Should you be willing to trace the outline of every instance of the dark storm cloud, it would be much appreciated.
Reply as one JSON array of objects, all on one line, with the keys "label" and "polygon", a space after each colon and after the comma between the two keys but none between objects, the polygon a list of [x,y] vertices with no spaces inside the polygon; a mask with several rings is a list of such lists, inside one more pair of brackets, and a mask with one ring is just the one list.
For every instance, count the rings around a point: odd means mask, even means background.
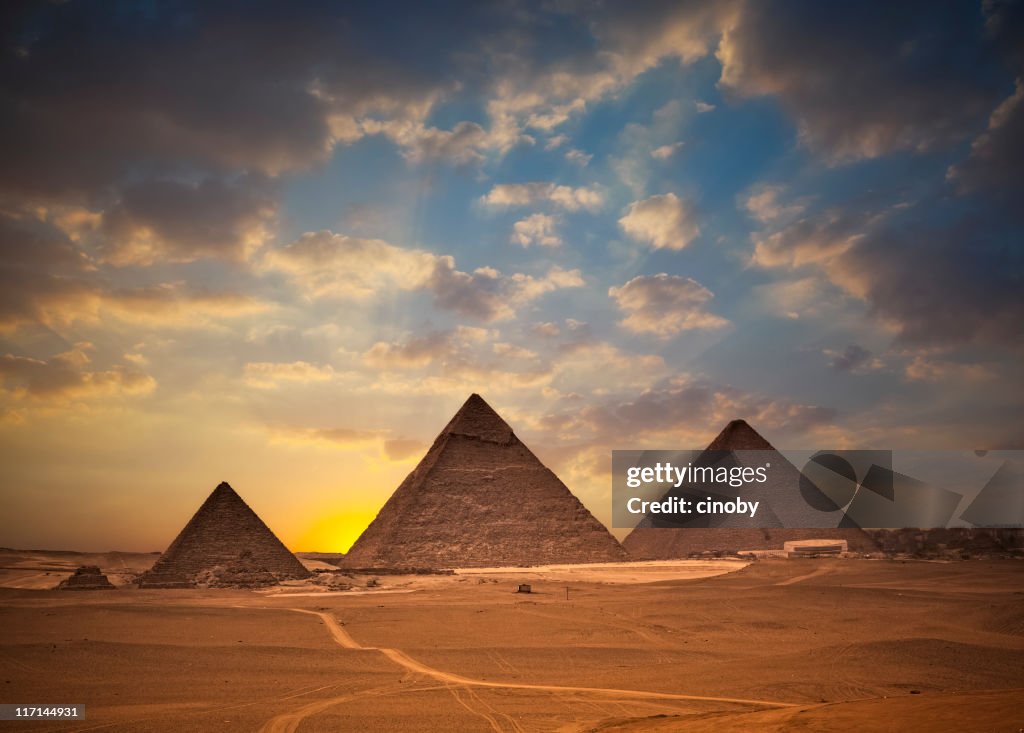
[{"label": "dark storm cloud", "polygon": [[33,219],[0,215],[0,328],[41,317],[40,301],[60,302],[67,297],[74,297],[86,289],[76,279],[89,265],[87,258],[66,235],[47,223]]},{"label": "dark storm cloud", "polygon": [[105,236],[101,248],[104,259],[116,263],[148,263],[155,260],[172,261],[188,261],[207,256],[236,260],[242,260],[249,251],[262,244],[276,212],[277,204],[267,187],[259,182],[247,181],[228,183],[213,178],[195,184],[161,180],[143,182],[126,187],[117,204],[103,212],[101,228]]},{"label": "dark storm cloud", "polygon": [[60,209],[52,213],[41,211],[29,216],[0,215],[0,330],[8,330],[27,323],[40,323],[50,327],[66,325],[112,315],[121,320],[162,325],[199,327],[210,318],[232,317],[266,310],[270,305],[244,294],[225,290],[211,292],[180,282],[170,282],[131,287],[114,284],[101,264],[88,256],[79,245],[52,221],[61,217]]},{"label": "dark storm cloud", "polygon": [[1024,300],[1020,297],[1024,282],[1024,259],[1012,232],[997,225],[995,219],[971,217],[941,228],[919,220],[903,225],[885,226],[864,237],[835,261],[832,275],[867,300],[876,315],[896,325],[899,339],[905,343],[950,345],[974,342],[1019,346],[1024,340]]},{"label": "dark storm cloud", "polygon": [[802,141],[811,149],[837,161],[882,155],[897,150],[928,150],[955,142],[979,129],[998,96],[999,85],[986,73],[994,63],[982,42],[985,20],[977,3],[902,2],[898,3],[823,3],[810,1],[777,3],[748,2],[725,35],[719,50],[723,84],[743,95],[774,94],[797,123]]},{"label": "dark storm cloud", "polygon": [[47,268],[79,270],[87,265],[87,258],[64,233],[57,230],[49,224],[32,218],[23,218],[0,214],[0,264],[11,269]]},{"label": "dark storm cloud", "polygon": [[948,177],[962,192],[981,191],[989,196],[1005,200],[1019,217],[1019,203],[1024,185],[1024,84],[1024,78],[1018,78],[1014,93],[999,105],[991,115],[988,128],[973,143],[967,160],[950,168]]},{"label": "dark storm cloud", "polygon": [[952,209],[962,204],[942,194],[938,195],[901,210],[867,209],[862,201],[814,213],[774,231],[755,235],[754,263],[768,268],[816,269],[851,294],[866,302],[872,315],[894,328],[898,340],[906,344],[955,345],[976,342],[997,345],[1019,345],[1024,337],[1020,325],[1024,315],[1024,301],[1019,297],[1024,280],[1024,263],[1015,224],[988,198],[974,198],[968,203],[977,210],[938,224],[929,219],[938,208]]},{"label": "dark storm cloud", "polygon": [[330,115],[354,112],[386,96],[392,106],[420,98],[437,86],[414,67],[399,68],[385,61],[384,49],[363,49],[358,33],[335,5],[324,3],[165,3],[104,5],[70,2],[58,4],[28,4],[7,11],[7,30],[0,68],[0,127],[6,158],[0,177],[0,189],[22,194],[95,196],[97,188],[140,173],[204,170],[251,170],[274,174],[327,158],[332,138]]},{"label": "dark storm cloud", "polygon": [[1024,3],[1020,0],[982,0],[982,7],[986,17],[986,30],[1011,67],[1019,72],[1024,70]]}]

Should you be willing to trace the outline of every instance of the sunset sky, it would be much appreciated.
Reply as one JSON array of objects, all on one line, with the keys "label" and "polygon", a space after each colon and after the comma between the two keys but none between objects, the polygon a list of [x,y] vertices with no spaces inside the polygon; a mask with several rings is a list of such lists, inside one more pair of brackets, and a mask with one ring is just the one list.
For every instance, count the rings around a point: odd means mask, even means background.
[{"label": "sunset sky", "polygon": [[611,448],[700,448],[732,418],[743,417],[780,448],[1023,448],[1024,31],[1021,3],[583,3],[62,3],[1,3],[0,147],[0,545],[23,548],[162,551],[218,482],[227,480],[292,550],[345,551],[470,393],[479,391],[600,520],[609,522]]}]

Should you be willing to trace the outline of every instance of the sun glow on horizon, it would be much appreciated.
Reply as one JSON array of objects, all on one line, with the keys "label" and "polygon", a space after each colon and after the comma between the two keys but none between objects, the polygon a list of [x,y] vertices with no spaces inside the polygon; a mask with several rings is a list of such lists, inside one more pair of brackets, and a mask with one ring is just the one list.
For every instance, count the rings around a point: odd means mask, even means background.
[{"label": "sun glow on horizon", "polygon": [[378,508],[370,508],[363,506],[352,506],[328,515],[318,517],[297,539],[294,543],[289,543],[290,550],[302,552],[317,552],[336,553],[347,552],[353,544],[377,515]]}]

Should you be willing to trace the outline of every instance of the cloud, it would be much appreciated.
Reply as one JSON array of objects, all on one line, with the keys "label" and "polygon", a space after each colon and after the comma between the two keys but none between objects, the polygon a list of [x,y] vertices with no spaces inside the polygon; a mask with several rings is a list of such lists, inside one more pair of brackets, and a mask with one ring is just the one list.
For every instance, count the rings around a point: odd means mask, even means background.
[{"label": "cloud", "polygon": [[824,349],[822,353],[829,359],[829,366],[836,371],[855,373],[862,373],[866,371],[878,369],[883,366],[881,360],[874,358],[871,351],[857,344],[850,344],[841,350]]},{"label": "cloud", "polygon": [[697,112],[702,114],[716,110],[716,105],[697,100],[695,103],[695,105]]},{"label": "cloud", "polygon": [[149,265],[155,262],[187,262],[206,257],[240,261],[245,259],[268,239],[276,216],[277,204],[261,186],[207,179],[195,184],[166,180],[147,181],[125,188],[118,203],[102,212],[100,228],[103,236],[100,248],[102,259],[116,265]]},{"label": "cloud", "polygon": [[532,183],[497,184],[481,199],[481,203],[488,207],[503,208],[534,206],[544,202],[571,212],[586,210],[592,212],[600,210],[604,203],[604,195],[598,189],[582,187],[576,188],[544,182],[530,182]]},{"label": "cloud", "polygon": [[108,284],[52,277],[30,277],[0,295],[0,330],[11,330],[21,325],[37,323],[58,330],[65,329],[75,324],[108,324],[120,323],[183,329],[202,329],[223,320],[265,313],[273,309],[274,305],[247,295],[231,292],[207,292],[192,289],[184,282],[164,283],[146,287],[114,288]]},{"label": "cloud", "polygon": [[640,333],[649,333],[668,338],[687,330],[720,328],[728,324],[727,320],[711,313],[704,308],[714,295],[694,279],[662,274],[651,276],[637,276],[620,287],[609,288],[609,295],[627,317],[619,323],[626,329]]},{"label": "cloud", "polygon": [[318,366],[302,361],[293,362],[258,362],[248,363],[244,366],[243,379],[248,386],[260,389],[275,389],[288,382],[303,383],[331,381],[335,376],[335,372],[330,365]]},{"label": "cloud", "polygon": [[989,368],[982,364],[972,363],[964,363],[932,358],[920,354],[914,356],[910,362],[905,366],[904,375],[908,380],[934,383],[947,382],[958,384],[968,383],[972,384],[993,379],[995,375]]},{"label": "cloud", "polygon": [[541,322],[535,324],[531,327],[531,331],[537,335],[547,338],[551,338],[559,336],[561,334],[561,330],[557,323],[551,322]]},{"label": "cloud", "polygon": [[420,336],[414,336],[402,342],[391,342],[377,341],[363,356],[363,360],[370,366],[382,369],[394,369],[419,368],[455,357],[475,344],[490,339],[493,335],[484,329],[463,327],[448,331],[432,331]]},{"label": "cloud", "polygon": [[574,452],[582,444],[594,447],[622,446],[624,439],[633,444],[667,439],[674,444],[700,449],[732,419],[745,418],[756,428],[770,435],[799,435],[832,423],[837,417],[837,410],[747,392],[700,378],[684,375],[669,383],[663,383],[634,394],[620,393],[589,401],[584,406],[574,405],[570,410],[549,412],[538,421],[562,441],[571,442]]},{"label": "cloud", "polygon": [[247,170],[271,176],[307,167],[328,157],[334,144],[366,133],[345,131],[344,119],[418,120],[424,118],[433,102],[450,86],[446,70],[394,63],[365,43],[348,14],[327,6],[305,5],[300,12],[258,1],[240,15],[225,7],[203,3],[113,10],[69,4],[55,5],[10,18],[12,37],[21,39],[21,53],[5,56],[3,78],[19,80],[5,85],[6,116],[4,134],[9,143],[0,187],[47,196],[68,196],[92,191],[135,177],[139,162],[162,175],[187,166],[210,173],[228,170]]},{"label": "cloud", "polygon": [[662,145],[652,150],[650,154],[652,158],[659,160],[666,160],[674,155],[685,144],[682,142],[677,142],[670,144]]},{"label": "cloud", "polygon": [[44,360],[7,354],[0,356],[0,389],[15,399],[29,399],[36,402],[59,403],[76,400],[145,395],[156,389],[156,381],[147,374],[134,368],[119,365],[103,370],[89,370],[91,359],[87,353],[93,349],[91,344],[83,342],[77,344],[70,350]]},{"label": "cloud", "polygon": [[[763,267],[790,267],[795,268],[814,263],[822,263],[848,250],[863,238],[867,222],[865,216],[837,209],[833,209],[814,216],[801,219],[773,232],[767,233],[761,232],[753,234],[754,248],[752,259],[754,263]],[[772,208],[776,206],[773,194],[770,198],[754,201],[759,213],[769,216],[769,221],[775,218]]]},{"label": "cloud", "polygon": [[539,277],[518,273],[506,276],[491,268],[479,268],[472,273],[467,273],[456,270],[452,258],[442,258],[428,285],[439,307],[488,322],[508,319],[514,317],[518,309],[545,294],[559,289],[581,287],[584,283],[579,269],[567,270],[554,266],[545,274]]},{"label": "cloud", "polygon": [[365,239],[324,231],[307,233],[284,247],[268,252],[264,260],[264,269],[285,273],[312,298],[333,297],[359,299],[367,299],[386,289],[417,290],[426,286],[442,258],[427,251],[404,249],[378,239]]},{"label": "cloud", "polygon": [[870,303],[873,314],[895,326],[900,340],[909,343],[955,343],[986,342],[1002,347],[1020,345],[1024,339],[1020,324],[1024,318],[1024,302],[1020,297],[1020,259],[1006,247],[1002,235],[986,220],[970,218],[937,228],[920,222],[908,227],[887,227],[876,229],[828,266],[829,275],[837,284]]},{"label": "cloud", "polygon": [[461,326],[451,330],[430,332],[421,336],[412,335],[397,341],[375,343],[363,356],[364,363],[376,371],[371,390],[393,394],[461,394],[476,389],[490,392],[531,389],[548,384],[553,376],[552,367],[531,350],[512,343],[497,341],[498,333],[492,330]]},{"label": "cloud", "polygon": [[1007,191],[1017,202],[1022,184],[1021,170],[1024,165],[1024,80],[1018,77],[1013,94],[1003,101],[992,113],[989,119],[988,129],[973,141],[968,160],[950,167],[947,177],[965,192],[981,189],[989,193]]},{"label": "cloud", "polygon": [[620,389],[640,389],[664,377],[669,371],[664,358],[657,354],[639,353],[625,350],[609,342],[596,339],[585,332],[561,345],[552,363],[553,381],[556,386],[569,392],[602,395]]},{"label": "cloud", "polygon": [[57,220],[70,229],[69,218],[78,218],[82,210],[44,209],[31,215],[0,215],[0,330],[9,331],[23,325],[38,324],[60,330],[74,324],[96,324],[110,322],[189,328],[205,327],[215,321],[269,311],[273,306],[252,296],[230,290],[211,291],[179,281],[134,286],[112,283],[95,259],[88,255],[78,241],[56,227]]},{"label": "cloud", "polygon": [[[569,3],[548,7],[547,11],[556,17],[549,36],[526,37],[522,34],[510,34],[507,48],[499,50],[503,71],[496,83],[488,107],[493,126],[503,125],[512,129],[528,126],[549,131],[565,123],[593,103],[618,93],[644,72],[671,58],[688,64],[708,56],[719,28],[725,24],[734,7],[732,2],[695,2],[672,6],[617,4],[595,7]],[[523,49],[542,43],[545,49],[565,49],[563,53],[527,54]]]},{"label": "cloud", "polygon": [[586,167],[593,158],[593,154],[588,154],[581,150],[575,148],[568,150],[565,154],[565,159],[570,162],[581,167]]},{"label": "cloud", "polygon": [[414,163],[442,160],[461,165],[465,165],[483,162],[492,143],[490,134],[477,123],[465,121],[456,123],[451,130],[446,130],[425,126],[421,120],[399,119],[384,121],[369,120],[358,124],[356,128],[363,134],[384,134],[403,149],[405,158]]},{"label": "cloud", "polygon": [[87,255],[67,233],[52,223],[51,219],[60,218],[70,230],[70,220],[88,219],[88,212],[78,211],[49,211],[45,209],[35,212],[0,212],[0,266],[12,272],[16,270],[22,273],[36,271],[64,274],[80,273],[94,267]]},{"label": "cloud", "polygon": [[828,281],[816,274],[794,279],[784,279],[754,287],[752,292],[759,308],[763,308],[767,312],[793,320],[798,320],[805,315],[820,316],[823,305],[834,303],[838,300],[834,293],[828,293],[827,290],[836,290],[828,286]]},{"label": "cloud", "polygon": [[797,123],[800,140],[808,148],[834,162],[876,157],[898,150],[925,151],[958,142],[971,132],[992,102],[994,85],[978,77],[976,70],[986,64],[979,56],[975,13],[950,3],[938,8],[924,0],[887,9],[881,16],[874,7],[850,3],[827,9],[795,4],[779,8],[762,3],[746,3],[725,31],[716,54],[722,66],[720,85],[741,96],[775,95]]},{"label": "cloud", "polygon": [[557,220],[555,216],[539,213],[535,213],[524,219],[514,223],[511,241],[525,247],[534,244],[547,247],[558,247],[563,243],[556,230]]},{"label": "cloud", "polygon": [[869,314],[892,330],[899,341],[910,344],[960,344],[984,342],[1003,347],[1019,345],[1024,337],[1018,325],[1024,317],[1024,305],[1019,296],[1019,261],[1005,243],[1005,236],[996,217],[983,218],[971,213],[936,225],[926,219],[913,207],[901,210],[899,218],[886,211],[875,213],[871,208],[853,202],[844,208],[832,207],[783,226],[772,234],[755,233],[753,262],[763,267],[788,269],[807,268],[822,275],[847,294],[868,304]]},{"label": "cloud", "polygon": [[371,431],[346,428],[314,428],[291,426],[274,426],[270,428],[273,439],[288,442],[303,443],[325,443],[333,446],[344,447],[351,447],[376,442],[381,439],[384,431]]},{"label": "cloud", "polygon": [[686,120],[693,116],[691,111],[677,99],[663,104],[653,112],[649,123],[629,122],[619,133],[617,143],[617,154],[609,158],[610,166],[624,185],[628,187],[637,199],[646,195],[649,183],[655,171],[651,161],[665,162],[683,148],[683,143],[679,141]]},{"label": "cloud", "polygon": [[506,276],[494,268],[481,267],[470,273],[456,269],[453,257],[415,249],[404,249],[380,240],[358,238],[323,231],[305,234],[285,247],[269,252],[263,262],[263,270],[282,272],[305,293],[314,298],[369,299],[389,290],[428,291],[438,307],[486,321],[504,320],[513,317],[518,309],[546,293],[563,288],[579,287],[584,284],[579,270],[565,270],[556,266],[540,277],[516,272]]},{"label": "cloud", "polygon": [[623,231],[635,240],[649,244],[657,249],[681,250],[700,234],[700,229],[696,222],[693,207],[686,201],[677,197],[673,192],[662,195],[656,195],[630,204],[627,212],[618,222]]},{"label": "cloud", "polygon": [[743,207],[753,218],[762,223],[791,218],[800,215],[807,208],[803,202],[791,202],[784,204],[779,200],[785,192],[785,187],[778,184],[768,184],[762,183],[753,187],[743,202]]},{"label": "cloud", "polygon": [[[663,358],[656,354],[632,353],[590,337],[584,323],[567,322],[564,329],[555,324],[540,324],[544,341],[533,338],[526,344],[500,340],[495,330],[462,328],[409,335],[398,340],[377,342],[363,354],[364,363],[376,371],[373,390],[392,394],[415,393],[464,394],[468,388],[489,392],[549,389],[553,383],[568,391],[603,392],[611,383],[620,388],[638,388],[666,375],[669,371]],[[554,340],[563,335],[569,338],[560,344]]]},{"label": "cloud", "polygon": [[395,461],[402,461],[418,457],[424,454],[429,447],[429,445],[421,441],[410,439],[390,439],[383,442],[383,451],[388,460]]},{"label": "cloud", "polygon": [[327,428],[277,424],[263,426],[269,436],[271,442],[302,446],[310,446],[330,450],[364,450],[368,448],[376,448],[382,458],[392,462],[404,461],[422,455],[429,446],[421,441],[400,436],[394,438],[389,430],[369,430],[340,427]]},{"label": "cloud", "polygon": [[545,143],[544,148],[547,152],[556,149],[569,140],[568,136],[562,134],[551,136]]}]

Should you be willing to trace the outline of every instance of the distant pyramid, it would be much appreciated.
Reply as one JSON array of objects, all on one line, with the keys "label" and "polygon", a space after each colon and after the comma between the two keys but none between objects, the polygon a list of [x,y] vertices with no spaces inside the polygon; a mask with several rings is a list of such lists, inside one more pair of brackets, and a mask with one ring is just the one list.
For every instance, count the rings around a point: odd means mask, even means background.
[{"label": "distant pyramid", "polygon": [[101,569],[97,566],[80,566],[73,574],[59,583],[57,590],[112,590],[116,587],[110,583],[106,575],[102,574]]},{"label": "distant pyramid", "polygon": [[560,480],[516,437],[507,423],[478,395],[473,393],[443,430],[422,460],[396,490],[344,558],[343,565],[353,568],[389,567],[425,569],[619,561],[625,559],[625,551],[601,523],[597,521]]},{"label": "distant pyramid", "polygon": [[254,566],[272,573],[279,578],[306,578],[311,574],[227,483],[223,481],[210,495],[168,548],[150,569],[139,580],[139,588],[169,588],[192,587],[197,574],[217,568],[230,568],[242,564],[248,567]]},{"label": "distant pyramid", "polygon": [[804,523],[809,527],[824,516],[791,492],[801,491],[798,470],[762,436],[744,420],[732,420],[698,457],[694,464],[713,462],[732,451],[758,452],[737,454],[736,462],[745,465],[771,463],[769,483],[754,489],[747,499],[763,498],[778,527],[753,527],[747,517],[731,517],[718,527],[694,526],[678,527],[648,514],[625,539],[623,545],[632,558],[640,560],[685,558],[693,554],[751,550],[782,549],[786,541],[821,539],[846,540],[850,551],[868,552],[878,550],[877,545],[865,531],[856,527],[784,528],[784,524]]}]

